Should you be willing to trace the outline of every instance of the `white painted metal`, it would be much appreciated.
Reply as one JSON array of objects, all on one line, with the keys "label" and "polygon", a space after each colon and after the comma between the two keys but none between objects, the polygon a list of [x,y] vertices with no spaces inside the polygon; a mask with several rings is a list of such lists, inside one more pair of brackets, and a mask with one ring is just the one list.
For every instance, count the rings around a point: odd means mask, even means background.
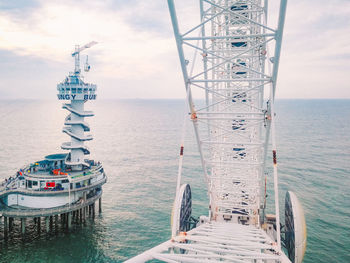
[{"label": "white painted metal", "polygon": [[293,263],[302,263],[303,259],[306,249],[306,240],[307,232],[305,218],[303,209],[296,195],[292,192],[288,191],[286,195],[285,209],[286,219],[285,229],[288,233],[286,237],[287,246],[287,250],[290,249],[289,253],[289,257],[291,258]]},{"label": "white painted metal", "polygon": [[[77,201],[83,196],[83,192],[73,192],[72,194],[68,193],[55,195],[56,196],[33,196],[24,194],[16,193],[7,195],[7,206],[17,206],[29,208],[35,208],[39,209],[52,208],[66,205],[67,204],[75,203]],[[6,203],[6,197],[5,200]]]},{"label": "white painted metal", "polygon": [[189,221],[190,219],[192,208],[191,189],[189,185],[187,184],[183,184],[178,190],[175,199],[172,212],[171,224],[172,234],[172,238],[175,238],[180,232],[181,231],[187,231],[187,224],[183,221]]},{"label": "white painted metal", "polygon": [[80,52],[97,44],[97,42],[95,41],[93,41],[86,44],[81,47],[78,45],[75,46],[75,50],[72,54],[72,58],[73,56],[75,59],[75,72],[73,73],[80,74],[81,70],[80,69]]},{"label": "white painted metal", "polygon": [[239,224],[233,224],[222,222],[210,222],[202,225],[186,233],[182,233],[175,238],[159,245],[127,261],[129,263],[133,263],[146,262],[153,259],[157,259],[166,262],[234,262],[290,262],[286,256],[279,249],[276,243],[272,242],[269,236],[263,231],[254,226],[243,225]]},{"label": "white painted metal", "polygon": [[[96,95],[95,93],[97,86],[93,84],[86,83],[82,80],[80,65],[80,53],[84,50],[98,43],[93,41],[81,47],[78,45],[75,46],[75,51],[71,54],[75,59],[75,67],[74,72],[69,74],[64,81],[57,85],[58,95],[58,100],[70,100],[70,103],[64,103],[62,107],[71,113],[66,117],[63,129],[62,131],[71,137],[71,141],[62,144],[61,148],[65,150],[71,150],[65,162],[66,164],[71,166],[73,170],[82,170],[84,165],[85,166],[89,167],[89,164],[85,162],[84,155],[91,153],[84,144],[85,141],[89,141],[93,139],[92,134],[83,134],[90,131],[89,124],[84,121],[84,117],[90,117],[94,115],[92,111],[84,111],[84,103],[89,100],[96,100]],[[90,69],[90,65],[85,65],[86,69]]]},{"label": "white painted metal", "polygon": [[[281,0],[278,26],[275,30],[267,25],[267,0],[200,0],[200,23],[183,34],[180,33],[173,0],[168,0],[168,4],[186,89],[190,114],[193,124],[205,178],[208,185],[209,202],[209,222],[204,223],[187,233],[180,233],[168,241],[128,261],[129,262],[142,262],[153,259],[169,262],[214,262],[218,261],[239,262],[290,262],[281,250],[279,220],[278,180],[277,173],[276,144],[274,138],[274,101],[286,7],[286,0]],[[266,224],[261,223],[264,198],[263,186],[265,171],[265,162],[271,127],[273,140],[275,205],[277,232],[270,236],[265,232]],[[195,108],[192,94],[197,94],[204,91],[205,104]],[[189,62],[190,55],[193,51],[201,54]],[[269,50],[273,50],[274,56],[269,57]]]},{"label": "white painted metal", "polygon": [[[265,136],[264,126],[271,118],[271,109],[265,106],[263,102],[264,94],[264,87],[276,80],[277,70],[284,18],[285,4],[282,2],[279,29],[275,30],[264,24],[265,10],[260,1],[201,1],[201,23],[183,35],[179,34],[175,11],[172,1],[168,1],[186,87],[191,95],[191,88],[200,88],[206,90],[206,105],[203,109],[195,110],[192,95],[188,97],[193,123],[197,126],[203,124],[209,127],[209,138],[203,138],[195,126],[195,132],[201,148],[200,152],[203,164],[208,182],[211,204],[211,214],[213,220],[221,220],[223,214],[239,214],[243,212],[250,217],[255,224],[259,224],[259,210],[261,202],[261,183],[263,172],[264,149],[266,145],[263,140]],[[185,46],[202,52],[204,64],[204,70],[196,73],[192,76],[188,76],[185,55]],[[272,76],[265,72],[265,63],[272,63],[267,58],[266,44],[274,42],[275,55]],[[191,33],[195,34],[197,29],[201,29],[202,36],[190,38]],[[234,201],[235,207],[220,206],[220,204]],[[195,45],[190,41],[202,39],[202,46]],[[273,92],[276,87],[273,82]],[[208,145],[204,150],[204,143]],[[236,142],[231,144],[226,142]],[[229,179],[232,183],[228,184]]]}]

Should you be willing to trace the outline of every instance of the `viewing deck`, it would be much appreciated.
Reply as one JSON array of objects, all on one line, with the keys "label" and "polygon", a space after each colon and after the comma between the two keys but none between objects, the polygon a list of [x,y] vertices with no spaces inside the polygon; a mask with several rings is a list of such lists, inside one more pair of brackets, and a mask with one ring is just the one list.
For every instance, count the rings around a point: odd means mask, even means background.
[{"label": "viewing deck", "polygon": [[58,166],[51,166],[49,162],[41,161],[34,164],[29,164],[18,171],[16,175],[4,180],[0,185],[0,197],[13,193],[19,193],[34,196],[51,196],[55,195],[85,191],[95,188],[105,183],[107,179],[101,163],[90,161],[91,165],[90,167],[86,167],[80,171],[72,171],[68,167],[67,169],[59,168],[65,166],[61,164]]},{"label": "viewing deck", "polygon": [[95,188],[107,182],[107,178],[104,174],[103,179],[89,185],[78,188],[72,189],[66,189],[62,190],[50,189],[45,190],[43,189],[36,190],[23,188],[9,188],[1,185],[0,188],[0,197],[7,195],[11,193],[20,193],[33,196],[52,196],[56,195],[63,194],[85,191]]}]

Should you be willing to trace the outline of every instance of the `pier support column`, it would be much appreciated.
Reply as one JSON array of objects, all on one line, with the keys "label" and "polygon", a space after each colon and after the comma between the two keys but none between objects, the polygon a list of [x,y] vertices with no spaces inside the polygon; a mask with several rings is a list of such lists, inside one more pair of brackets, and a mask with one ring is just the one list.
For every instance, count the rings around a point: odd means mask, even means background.
[{"label": "pier support column", "polygon": [[79,215],[79,220],[81,224],[82,222],[82,215],[83,217],[82,213],[82,209],[79,209],[79,213],[78,211]]},{"label": "pier support column", "polygon": [[102,197],[100,197],[99,200],[99,213],[102,213]]},{"label": "pier support column", "polygon": [[58,231],[58,215],[55,215],[55,231]]},{"label": "pier support column", "polygon": [[84,219],[85,222],[85,218],[88,216],[87,212],[88,214],[87,210],[87,206],[85,206],[85,202],[87,201],[87,192],[84,192],[83,195],[84,205],[83,209]]},{"label": "pier support column", "polygon": [[39,234],[41,231],[41,217],[38,217],[37,220],[37,228]]},{"label": "pier support column", "polygon": [[92,205],[92,216],[94,219],[95,215],[95,201]]},{"label": "pier support column", "polygon": [[68,212],[68,229],[72,228],[71,227],[72,219],[72,213],[70,212]]},{"label": "pier support column", "polygon": [[14,218],[10,217],[9,220],[9,231],[11,232],[13,229],[14,222],[13,224],[14,221]]},{"label": "pier support column", "polygon": [[49,217],[50,225],[50,229],[52,232],[53,226],[53,216],[51,216]]},{"label": "pier support column", "polygon": [[85,210],[86,212],[85,207],[83,207],[81,211],[82,211],[82,219],[84,223],[85,221],[86,214]]},{"label": "pier support column", "polygon": [[7,237],[8,231],[8,219],[5,215],[4,218],[4,231],[5,239]]},{"label": "pier support column", "polygon": [[21,232],[23,236],[25,233],[25,228],[26,218],[21,218]]},{"label": "pier support column", "polygon": [[61,216],[61,222],[63,230],[65,228],[66,228],[67,221],[66,218],[66,213],[62,213]]},{"label": "pier support column", "polygon": [[50,226],[49,225],[49,216],[46,216],[45,219],[46,234],[47,233],[49,233]]}]

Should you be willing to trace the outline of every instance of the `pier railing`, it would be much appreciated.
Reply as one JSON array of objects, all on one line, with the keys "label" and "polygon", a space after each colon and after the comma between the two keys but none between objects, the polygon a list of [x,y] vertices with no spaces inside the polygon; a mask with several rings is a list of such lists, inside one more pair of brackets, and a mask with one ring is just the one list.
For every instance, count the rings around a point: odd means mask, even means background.
[{"label": "pier railing", "polygon": [[12,193],[22,193],[30,195],[55,195],[65,193],[70,193],[88,190],[97,186],[105,183],[107,179],[104,173],[103,175],[103,179],[93,183],[87,186],[83,186],[79,188],[63,190],[58,190],[52,191],[54,190],[31,190],[23,188],[10,188],[6,185],[0,186],[0,196],[1,196]]}]

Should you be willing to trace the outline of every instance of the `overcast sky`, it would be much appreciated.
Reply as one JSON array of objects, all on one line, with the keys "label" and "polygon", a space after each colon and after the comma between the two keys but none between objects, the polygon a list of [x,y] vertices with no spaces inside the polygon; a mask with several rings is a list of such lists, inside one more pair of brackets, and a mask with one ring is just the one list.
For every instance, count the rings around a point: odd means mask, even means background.
[{"label": "overcast sky", "polygon": [[[185,93],[166,0],[101,0],[97,1],[51,0],[0,0],[0,99],[16,99],[29,98],[56,99],[56,84],[64,79],[68,72],[73,69],[73,60],[70,54],[76,44],[84,44],[94,40],[100,43],[87,51],[92,69],[86,76],[86,80],[97,84],[99,98],[183,98]],[[350,0],[290,0],[288,4],[278,84],[277,98],[350,98],[350,18]],[[178,22],[185,28],[198,19],[197,0],[174,0],[181,20]],[[276,0],[271,3],[271,21],[277,19]]]}]

